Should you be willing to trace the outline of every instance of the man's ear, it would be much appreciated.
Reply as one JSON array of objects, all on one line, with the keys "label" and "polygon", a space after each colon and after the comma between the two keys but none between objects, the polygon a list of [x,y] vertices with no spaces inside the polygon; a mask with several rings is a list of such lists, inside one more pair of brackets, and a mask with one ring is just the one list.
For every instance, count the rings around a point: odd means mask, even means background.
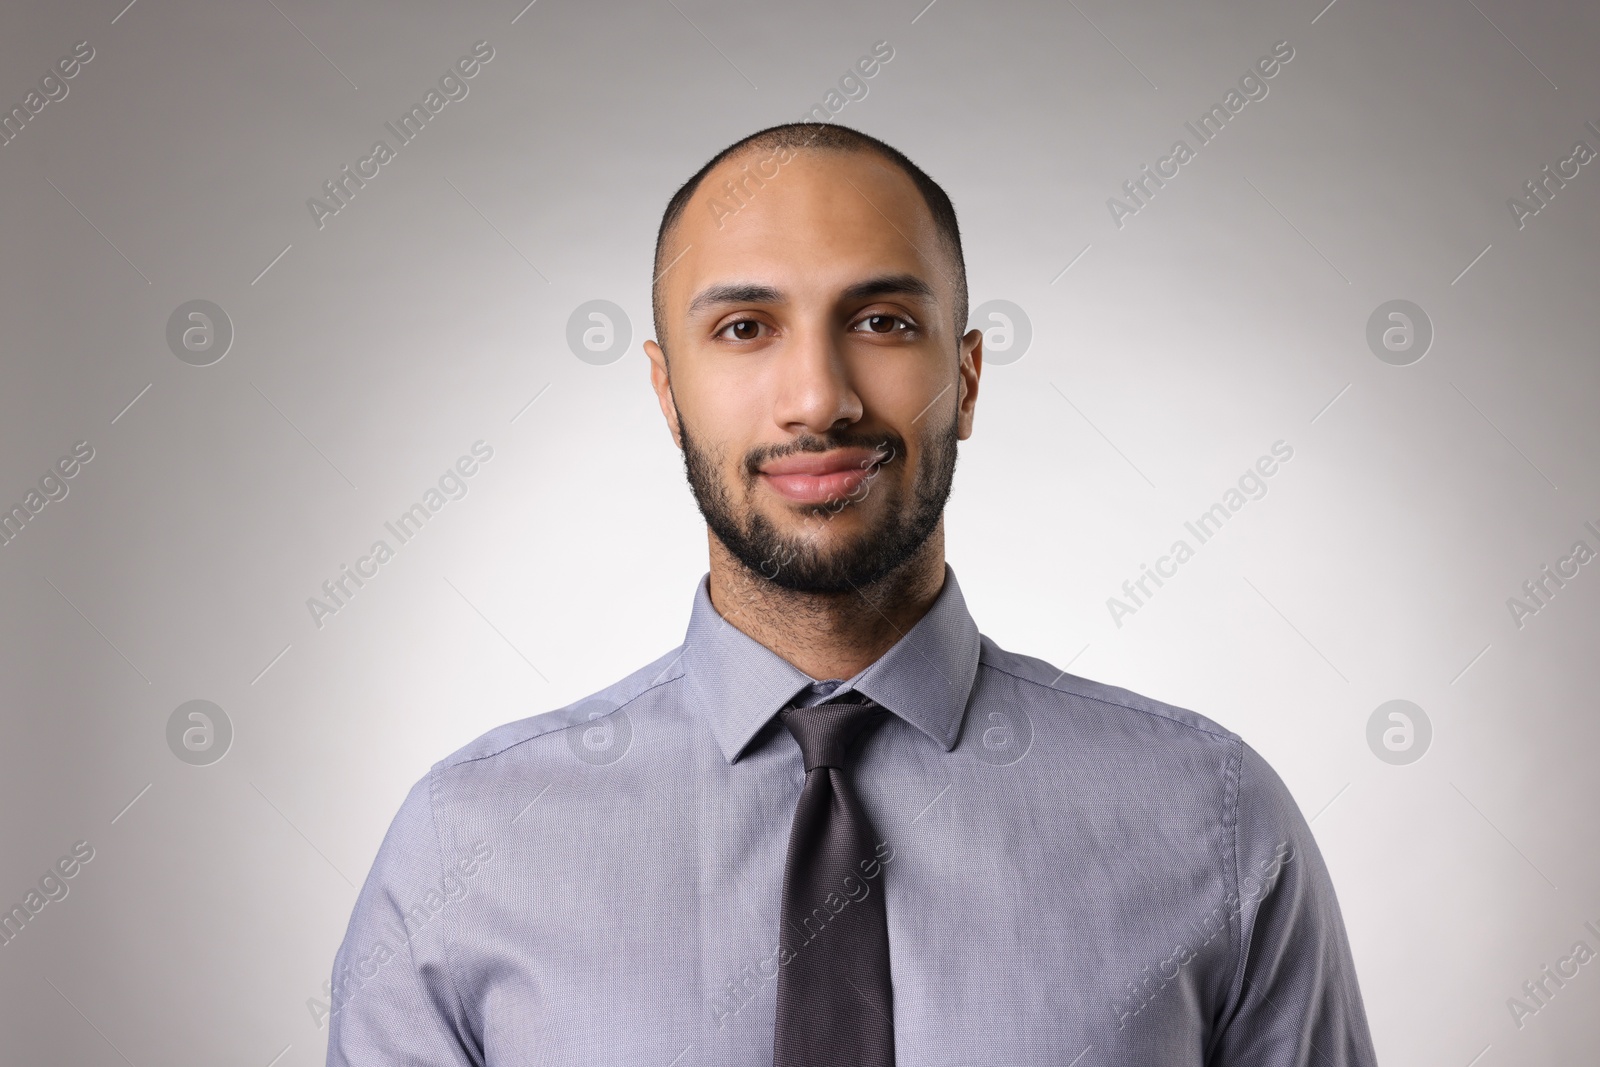
[{"label": "man's ear", "polygon": [[975,327],[962,338],[960,345],[958,408],[958,439],[965,440],[971,436],[974,412],[983,362],[983,332]]},{"label": "man's ear", "polygon": [[650,362],[651,385],[657,396],[659,405],[675,444],[682,449],[682,439],[678,415],[674,398],[671,393],[668,369],[664,350],[653,339],[644,341],[643,348]]}]

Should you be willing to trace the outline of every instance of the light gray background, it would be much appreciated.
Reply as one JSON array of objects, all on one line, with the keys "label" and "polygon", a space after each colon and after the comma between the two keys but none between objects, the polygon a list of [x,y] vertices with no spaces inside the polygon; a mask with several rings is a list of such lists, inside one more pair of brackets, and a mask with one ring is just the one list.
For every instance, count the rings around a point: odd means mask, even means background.
[{"label": "light gray background", "polygon": [[[0,955],[0,1030],[7,1063],[315,1065],[326,1040],[310,1016],[363,875],[404,792],[431,763],[492,726],[577,700],[679,642],[705,554],[702,528],[647,383],[650,251],[664,201],[714,151],[756,128],[798,118],[880,39],[895,55],[836,119],[888,139],[947,187],[961,215],[973,302],[1013,300],[1032,320],[1031,349],[987,373],[948,515],[949,553],[980,627],[1003,645],[1210,715],[1258,746],[1285,778],[1317,832],[1344,906],[1379,1052],[1386,1062],[1454,1066],[1583,1062],[1600,1044],[1600,961],[1590,963],[1519,1029],[1505,1002],[1600,923],[1595,714],[1600,565],[1589,565],[1519,629],[1506,601],[1600,522],[1596,444],[1600,162],[1588,166],[1520,230],[1505,202],[1600,123],[1600,14],[1592,4],[1483,0],[1026,4],[924,3],[343,4],[113,0],[108,4],[11,4],[0,15],[0,104],[10,108],[80,39],[96,56],[1,154],[0,504],[14,503],[80,439],[96,456],[0,555],[4,736],[0,750],[0,903],[10,906],[78,839],[96,856]],[[469,88],[320,231],[305,204],[481,38],[496,51]],[[305,604],[479,438],[496,450],[468,487],[320,630]],[[1281,39],[1295,57],[1137,216],[1116,227],[1105,203]],[[1143,609],[1115,626],[1107,601],[1280,438],[1295,456]],[[164,339],[169,314],[192,298],[219,303],[237,332],[227,357],[206,368],[180,362]],[[1436,330],[1427,356],[1404,368],[1379,361],[1364,340],[1368,315],[1391,298],[1417,302]],[[168,716],[194,698],[222,706],[236,733],[225,759],[196,768],[167,748]],[[634,328],[626,356],[596,367],[567,349],[568,315],[595,298],[620,304]],[[1415,701],[1434,726],[1424,759],[1390,766],[1367,747],[1367,718],[1389,699]]]}]

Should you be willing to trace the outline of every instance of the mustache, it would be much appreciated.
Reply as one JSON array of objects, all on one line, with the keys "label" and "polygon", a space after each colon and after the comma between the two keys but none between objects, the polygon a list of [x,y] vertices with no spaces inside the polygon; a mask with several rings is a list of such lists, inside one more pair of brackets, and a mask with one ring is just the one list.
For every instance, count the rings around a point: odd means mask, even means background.
[{"label": "mustache", "polygon": [[826,452],[843,448],[858,448],[873,451],[874,457],[865,464],[869,467],[880,466],[905,453],[905,439],[892,431],[872,434],[847,434],[831,433],[821,436],[807,434],[788,444],[758,447],[746,453],[744,465],[747,476],[753,478],[760,474],[762,467],[769,461],[797,454]]}]

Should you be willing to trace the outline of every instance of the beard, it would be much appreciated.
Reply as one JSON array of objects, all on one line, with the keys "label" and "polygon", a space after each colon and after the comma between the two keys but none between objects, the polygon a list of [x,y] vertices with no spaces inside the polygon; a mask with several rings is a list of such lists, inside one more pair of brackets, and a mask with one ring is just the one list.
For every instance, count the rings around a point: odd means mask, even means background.
[{"label": "beard", "polygon": [[735,489],[720,476],[718,459],[698,445],[679,416],[685,472],[700,512],[714,535],[748,571],[781,587],[798,592],[836,594],[865,590],[902,566],[922,548],[938,524],[951,491],[958,446],[958,415],[953,412],[948,424],[924,436],[918,466],[908,491],[902,482],[879,486],[883,467],[872,467],[863,482],[846,498],[798,509],[812,525],[822,525],[876,491],[884,496],[883,516],[878,525],[831,549],[820,548],[813,540],[783,534],[767,516],[750,506],[762,464],[778,456],[848,447],[867,448],[889,457],[883,464],[906,461],[906,442],[897,433],[806,435],[788,447],[752,449],[742,463],[744,505],[735,502]]}]

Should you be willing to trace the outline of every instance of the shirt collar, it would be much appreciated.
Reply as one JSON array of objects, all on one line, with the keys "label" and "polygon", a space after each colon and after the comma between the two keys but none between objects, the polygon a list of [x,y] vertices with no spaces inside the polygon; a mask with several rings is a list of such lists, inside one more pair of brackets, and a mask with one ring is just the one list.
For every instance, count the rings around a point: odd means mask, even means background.
[{"label": "shirt collar", "polygon": [[[965,604],[953,569],[946,563],[944,584],[931,607],[891,648],[837,691],[859,691],[922,731],[948,752],[955,745],[981,653],[979,631]],[[758,732],[801,690],[815,680],[725,620],[709,600],[709,572],[699,581],[686,634],[683,661],[690,699],[696,702],[728,762],[735,762]]]}]

